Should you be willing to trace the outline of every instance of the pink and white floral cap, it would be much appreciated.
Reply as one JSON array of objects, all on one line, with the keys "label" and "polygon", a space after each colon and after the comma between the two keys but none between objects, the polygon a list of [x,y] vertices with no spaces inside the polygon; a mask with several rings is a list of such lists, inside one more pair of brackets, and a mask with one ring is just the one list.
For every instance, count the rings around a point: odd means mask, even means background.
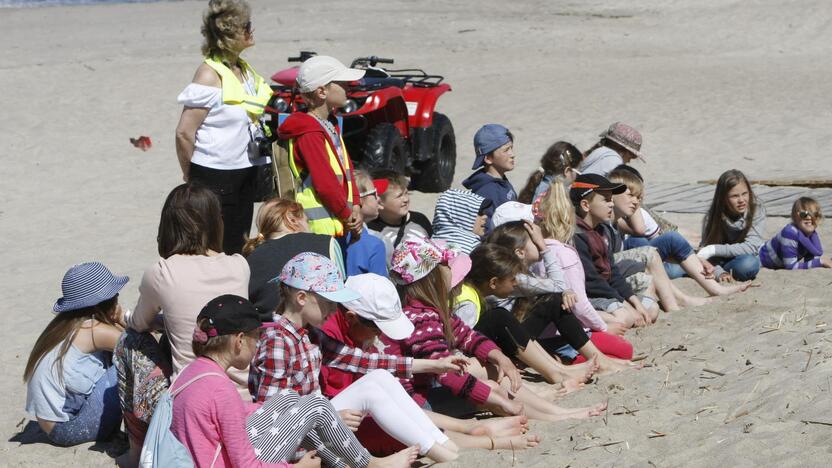
[{"label": "pink and white floral cap", "polygon": [[280,282],[297,289],[314,292],[331,301],[341,303],[357,299],[361,296],[356,292],[346,287],[340,272],[334,262],[325,256],[311,252],[304,252],[293,257],[283,268],[279,276],[270,281]]},{"label": "pink and white floral cap", "polygon": [[471,268],[471,258],[460,252],[448,248],[441,242],[417,236],[407,236],[396,248],[391,259],[391,271],[397,273],[393,277],[397,283],[410,284],[423,278],[439,265],[447,265],[451,270],[451,283],[450,287],[454,287],[463,280]]}]

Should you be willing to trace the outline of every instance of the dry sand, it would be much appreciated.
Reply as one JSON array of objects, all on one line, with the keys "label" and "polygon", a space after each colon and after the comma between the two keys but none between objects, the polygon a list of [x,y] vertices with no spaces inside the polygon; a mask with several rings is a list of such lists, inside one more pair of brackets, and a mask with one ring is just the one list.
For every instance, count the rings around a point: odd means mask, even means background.
[{"label": "dry sand", "polygon": [[[459,150],[457,183],[466,176],[472,159],[471,138],[480,124],[502,122],[514,131],[519,164],[510,179],[520,186],[549,142],[565,138],[585,149],[610,121],[625,120],[643,131],[649,164],[638,166],[650,180],[693,182],[736,166],[754,177],[832,174],[828,161],[830,52],[832,7],[825,1],[600,1],[456,2],[395,0],[381,3],[254,1],[253,15],[258,45],[245,56],[265,76],[286,66],[285,57],[305,48],[347,60],[357,55],[393,56],[401,66],[418,66],[446,76],[455,89],[438,106],[455,124]],[[155,260],[155,237],[160,207],[166,193],[180,181],[172,135],[180,110],[175,100],[199,63],[201,1],[0,10],[0,87],[4,92],[0,123],[2,189],[0,195],[0,249],[8,256],[0,281],[4,312],[0,317],[0,393],[0,466],[111,466],[106,443],[63,449],[46,444],[24,412],[25,388],[20,379],[29,349],[49,318],[63,272],[71,264],[96,258],[133,279],[120,296],[127,307],[134,305],[141,271]],[[627,334],[650,368],[603,378],[563,404],[576,405],[610,399],[606,417],[572,424],[533,424],[534,431],[546,438],[540,448],[519,453],[466,452],[457,466],[601,466],[828,465],[832,418],[830,399],[829,299],[832,274],[827,271],[760,274],[758,289],[702,308],[663,315],[657,326]],[[127,138],[149,134],[155,146],[145,153],[131,147]],[[414,194],[414,208],[430,213],[435,195]],[[670,216],[695,231],[697,216]],[[767,229],[773,233],[785,220],[771,218]],[[829,244],[832,235],[829,224],[821,231]]]}]

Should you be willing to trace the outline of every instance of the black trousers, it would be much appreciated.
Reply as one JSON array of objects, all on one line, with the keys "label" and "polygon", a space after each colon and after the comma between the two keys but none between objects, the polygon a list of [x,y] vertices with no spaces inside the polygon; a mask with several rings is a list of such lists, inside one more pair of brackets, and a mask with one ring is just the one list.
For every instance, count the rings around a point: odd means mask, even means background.
[{"label": "black trousers", "polygon": [[508,356],[516,356],[518,350],[525,349],[531,339],[527,331],[524,327],[511,312],[503,308],[494,308],[482,314],[474,328],[474,330],[489,338]]},{"label": "black trousers", "polygon": [[242,252],[242,248],[245,241],[244,236],[249,235],[253,213],[257,168],[253,167],[241,169],[225,170],[214,169],[190,163],[190,181],[198,182],[208,187],[218,195],[221,201],[224,226],[223,251],[229,255]]},{"label": "black trousers", "polygon": [[558,293],[541,296],[533,303],[523,322],[523,326],[531,337],[535,338],[539,337],[550,323],[554,324],[560,334],[560,339],[547,340],[571,345],[576,351],[584,346],[589,339],[580,322],[570,311],[562,309],[562,295]]}]

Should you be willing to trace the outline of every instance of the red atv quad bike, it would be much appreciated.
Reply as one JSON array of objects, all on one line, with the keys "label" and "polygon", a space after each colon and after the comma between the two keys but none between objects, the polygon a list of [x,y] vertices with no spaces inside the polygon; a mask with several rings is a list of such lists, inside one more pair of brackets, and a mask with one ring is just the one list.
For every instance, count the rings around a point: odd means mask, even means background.
[{"label": "red atv quad bike", "polygon": [[[359,81],[350,84],[347,103],[337,114],[347,148],[357,167],[369,170],[381,168],[395,170],[411,177],[411,188],[425,192],[440,192],[448,189],[452,182],[455,168],[456,150],[453,126],[447,116],[434,111],[439,97],[452,89],[439,75],[429,75],[421,69],[404,69],[396,70],[380,68],[377,64],[392,64],[394,60],[371,56],[355,58],[350,66],[366,70],[365,76]],[[276,84],[272,86],[274,94],[266,109],[273,135],[277,135],[276,128],[291,112],[305,111],[305,105],[295,88],[298,66],[276,72],[271,78]],[[315,55],[315,52],[302,51],[298,57],[288,57],[288,62],[302,62]]]}]

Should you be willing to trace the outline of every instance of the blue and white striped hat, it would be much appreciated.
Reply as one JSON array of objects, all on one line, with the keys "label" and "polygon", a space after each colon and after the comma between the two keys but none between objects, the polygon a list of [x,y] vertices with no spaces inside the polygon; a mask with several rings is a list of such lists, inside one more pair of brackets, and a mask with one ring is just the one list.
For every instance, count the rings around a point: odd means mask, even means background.
[{"label": "blue and white striped hat", "polygon": [[53,307],[53,312],[60,313],[90,307],[112,298],[116,295],[129,280],[128,276],[116,276],[100,262],[89,262],[72,266],[65,274],[62,281],[62,289],[63,297],[57,300]]}]

